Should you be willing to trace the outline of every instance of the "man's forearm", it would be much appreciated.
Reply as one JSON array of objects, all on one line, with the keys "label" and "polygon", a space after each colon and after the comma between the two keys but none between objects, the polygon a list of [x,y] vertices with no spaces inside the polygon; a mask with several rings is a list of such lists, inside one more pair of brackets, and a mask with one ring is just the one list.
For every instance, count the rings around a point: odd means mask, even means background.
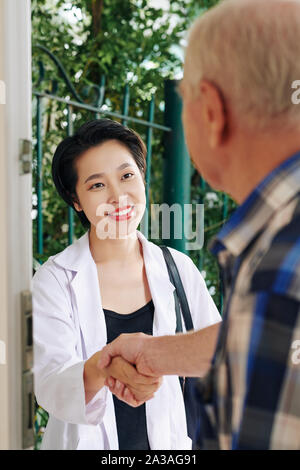
[{"label": "man's forearm", "polygon": [[204,329],[189,333],[182,333],[170,336],[154,337],[145,342],[144,351],[144,358],[147,365],[153,374],[162,375],[172,375],[201,377],[207,372],[210,366],[212,357],[215,350],[219,329],[221,322],[218,323]]}]

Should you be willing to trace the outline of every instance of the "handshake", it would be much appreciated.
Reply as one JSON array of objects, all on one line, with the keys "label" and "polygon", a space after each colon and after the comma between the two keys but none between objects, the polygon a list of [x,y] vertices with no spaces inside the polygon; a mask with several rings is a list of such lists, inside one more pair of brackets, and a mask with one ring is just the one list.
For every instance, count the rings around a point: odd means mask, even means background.
[{"label": "handshake", "polygon": [[84,379],[86,403],[90,401],[97,392],[105,385],[121,400],[134,407],[139,406],[146,401],[152,398],[161,385],[163,375],[175,375],[185,377],[203,377],[211,367],[211,362],[215,349],[221,321],[202,329],[174,335],[155,337],[141,333],[127,334],[122,334],[112,342],[105,346],[102,350],[95,353],[90,359],[85,362],[84,371]]},{"label": "handshake", "polygon": [[155,392],[158,390],[162,383],[162,377],[147,368],[143,360],[143,350],[145,341],[151,337],[138,332],[138,334],[122,335],[100,351],[96,352],[92,357],[85,362],[84,371],[84,382],[86,403],[88,403],[93,397],[104,385],[108,387],[113,394],[119,399],[125,402],[132,407],[137,407],[154,397]]}]

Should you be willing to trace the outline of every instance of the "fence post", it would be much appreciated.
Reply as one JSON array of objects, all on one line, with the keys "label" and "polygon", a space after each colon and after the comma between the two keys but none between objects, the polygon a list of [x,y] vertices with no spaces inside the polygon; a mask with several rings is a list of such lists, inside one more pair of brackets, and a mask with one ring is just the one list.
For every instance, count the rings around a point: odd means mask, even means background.
[{"label": "fence post", "polygon": [[[147,149],[146,166],[146,176],[145,174],[146,186],[145,190],[146,196],[146,209],[142,220],[140,226],[140,230],[147,239],[149,235],[149,211],[151,215],[150,194],[151,177],[152,153],[152,138],[153,130],[151,126],[148,126],[146,135],[147,135],[146,145]],[[155,101],[155,97],[153,94],[150,102],[148,110],[148,122],[153,124],[154,116]]]},{"label": "fence post", "polygon": [[[174,80],[165,80],[165,125],[171,128],[171,132],[165,133],[164,168],[163,174],[164,188],[164,194],[163,201],[171,207],[175,203],[180,204],[181,208],[181,221],[175,216],[170,225],[170,238],[165,238],[162,232],[162,240],[168,245],[182,252],[186,252],[186,242],[184,232],[184,204],[190,204],[191,174],[191,164],[184,138],[184,132],[181,118],[182,106],[182,100],[176,89],[178,81]],[[180,238],[175,238],[176,233],[174,233],[175,225],[181,222],[182,229]]]}]

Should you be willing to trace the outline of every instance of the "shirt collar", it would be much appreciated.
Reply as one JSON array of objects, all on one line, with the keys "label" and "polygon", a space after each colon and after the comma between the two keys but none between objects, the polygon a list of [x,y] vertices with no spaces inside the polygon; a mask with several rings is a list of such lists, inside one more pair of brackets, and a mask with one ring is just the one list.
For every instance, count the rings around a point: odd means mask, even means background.
[{"label": "shirt collar", "polygon": [[[57,254],[53,256],[53,261],[57,264],[66,269],[73,271],[78,271],[88,263],[94,262],[90,249],[89,240],[89,229],[77,240],[62,251]],[[143,248],[144,252],[148,254],[149,250],[147,238],[138,230],[136,230],[137,238],[141,241]]]},{"label": "shirt collar", "polygon": [[276,211],[294,197],[300,190],[300,151],[288,158],[265,177],[233,214],[218,234],[208,246],[213,254],[218,255],[220,251],[227,249],[235,256],[239,256],[268,222],[274,213]]}]

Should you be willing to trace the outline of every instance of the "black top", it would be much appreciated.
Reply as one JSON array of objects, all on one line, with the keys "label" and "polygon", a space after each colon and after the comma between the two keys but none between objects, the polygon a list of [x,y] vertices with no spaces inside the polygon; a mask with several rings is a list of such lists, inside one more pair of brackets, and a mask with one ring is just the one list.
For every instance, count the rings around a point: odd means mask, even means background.
[{"label": "black top", "polygon": [[[147,432],[146,421],[145,404],[138,407],[134,408],[121,401],[113,395],[115,410],[118,435],[119,445],[119,450],[150,450]],[[122,333],[135,333],[140,332],[151,335],[153,334],[154,305],[152,300],[147,304],[131,314],[120,314],[110,310],[104,309],[107,331],[107,343],[110,343]]]}]

